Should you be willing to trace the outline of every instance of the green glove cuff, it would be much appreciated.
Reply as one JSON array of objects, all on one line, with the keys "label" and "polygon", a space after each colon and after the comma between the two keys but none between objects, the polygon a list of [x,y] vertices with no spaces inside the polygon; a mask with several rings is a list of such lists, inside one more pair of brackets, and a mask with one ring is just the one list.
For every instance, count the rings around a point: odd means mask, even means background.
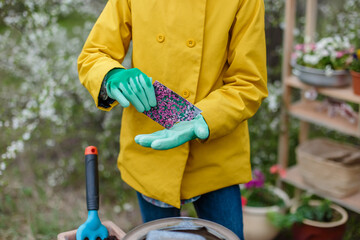
[{"label": "green glove cuff", "polygon": [[107,79],[111,77],[111,76],[115,74],[126,70],[127,69],[121,68],[115,68],[111,70],[106,74],[105,79]]},{"label": "green glove cuff", "polygon": [[106,87],[107,93],[109,97],[115,99],[124,107],[128,107],[131,102],[139,112],[148,111],[152,107],[156,106],[157,102],[156,101],[155,93],[151,78],[146,75],[136,68],[126,70],[124,69],[114,69],[110,71],[106,76]]}]

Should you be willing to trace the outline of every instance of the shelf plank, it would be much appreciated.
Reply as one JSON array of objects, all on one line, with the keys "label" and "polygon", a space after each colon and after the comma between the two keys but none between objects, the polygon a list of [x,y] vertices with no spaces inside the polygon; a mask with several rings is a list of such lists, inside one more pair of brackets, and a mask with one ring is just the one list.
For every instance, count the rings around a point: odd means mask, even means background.
[{"label": "shelf plank", "polygon": [[359,214],[360,214],[360,190],[359,192],[347,197],[343,198],[338,198],[332,197],[319,191],[314,189],[310,186],[307,185],[303,180],[302,176],[301,176],[299,167],[296,165],[286,170],[288,171],[285,177],[281,179],[282,181],[294,186],[303,190],[307,190],[323,198],[326,198],[342,206]]},{"label": "shelf plank", "polygon": [[291,115],[301,120],[311,123],[315,124],[347,134],[356,137],[360,137],[360,132],[357,125],[358,121],[354,123],[350,123],[346,118],[340,116],[336,116],[332,117],[325,112],[319,110],[322,103],[317,101],[299,101],[289,106],[288,110]]},{"label": "shelf plank", "polygon": [[[331,97],[338,99],[355,103],[360,104],[360,96],[354,94],[353,91],[351,84],[350,86],[344,87],[331,88],[331,87],[325,88],[327,87],[315,87],[318,92],[323,95]],[[302,82],[296,76],[292,75],[285,79],[285,84],[288,86],[300,89],[305,90],[312,88],[314,88],[314,86],[309,85]]]}]

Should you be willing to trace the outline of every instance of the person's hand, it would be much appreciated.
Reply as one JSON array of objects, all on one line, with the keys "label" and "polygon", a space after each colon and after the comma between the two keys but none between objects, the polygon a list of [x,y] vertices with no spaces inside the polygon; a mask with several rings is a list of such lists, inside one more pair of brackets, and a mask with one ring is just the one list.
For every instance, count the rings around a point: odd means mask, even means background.
[{"label": "person's hand", "polygon": [[190,121],[186,121],[180,122],[176,124],[171,128],[158,131],[151,134],[147,134],[137,135],[134,141],[144,147],[150,147],[156,150],[165,150],[177,147],[187,142],[196,138],[203,139],[208,138],[209,134],[209,129],[207,124],[202,116],[198,115],[197,117]]},{"label": "person's hand", "polygon": [[106,88],[108,96],[113,99],[117,100],[122,107],[127,107],[131,104],[140,112],[148,111],[151,107],[155,107],[157,103],[155,96],[154,88],[152,84],[152,79],[138,69],[136,68],[126,70],[124,69],[114,69],[110,71],[107,75]]}]

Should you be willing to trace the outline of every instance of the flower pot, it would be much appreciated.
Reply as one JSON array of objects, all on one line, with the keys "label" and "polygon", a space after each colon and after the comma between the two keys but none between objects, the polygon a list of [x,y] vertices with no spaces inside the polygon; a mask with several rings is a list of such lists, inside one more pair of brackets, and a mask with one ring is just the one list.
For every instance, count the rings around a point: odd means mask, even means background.
[{"label": "flower pot", "polygon": [[352,85],[354,94],[359,95],[360,95],[360,72],[350,71],[352,78]]},{"label": "flower pot", "polygon": [[348,86],[351,82],[351,78],[349,72],[346,70],[331,70],[329,71],[325,70],[306,67],[293,63],[293,74],[299,78],[303,82],[307,84],[319,87],[341,87]]},{"label": "flower pot", "polygon": [[[112,222],[110,221],[107,221],[103,222],[104,226],[108,229],[109,233],[109,236],[114,236],[118,238],[119,240],[123,238],[125,236],[125,232],[124,232],[116,225]],[[65,232],[58,234],[57,239],[58,240],[76,240],[76,231],[78,230],[70,230],[72,231]]]},{"label": "flower pot", "polygon": [[[346,223],[348,219],[348,215],[346,211],[341,207],[332,203],[331,207],[334,211],[338,212],[341,216],[339,220],[331,222],[321,222],[305,219],[302,223],[298,224],[294,224],[292,228],[293,238],[295,240],[341,240],[344,235],[346,227]],[[316,206],[320,204],[320,201],[313,200],[310,201],[310,205]],[[291,209],[291,212],[295,212],[298,206],[294,205]]]},{"label": "flower pot", "polygon": [[268,220],[267,213],[272,212],[278,212],[280,213],[285,212],[286,208],[290,205],[290,201],[288,195],[284,191],[279,188],[271,187],[272,191],[281,198],[282,198],[285,203],[285,207],[282,208],[278,206],[263,207],[259,207],[243,206],[244,235],[246,240],[270,240],[276,237],[280,230],[271,224],[272,223]]}]

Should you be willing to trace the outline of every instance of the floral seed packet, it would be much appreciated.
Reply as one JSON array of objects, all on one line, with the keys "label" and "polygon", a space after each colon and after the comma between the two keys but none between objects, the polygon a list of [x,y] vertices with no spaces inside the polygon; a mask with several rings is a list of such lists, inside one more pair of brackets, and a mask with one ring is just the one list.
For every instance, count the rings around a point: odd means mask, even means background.
[{"label": "floral seed packet", "polygon": [[199,114],[201,113],[201,110],[185,99],[176,93],[159,82],[155,81],[153,85],[154,86],[157,103],[157,106],[153,107],[148,111],[146,111],[143,113],[167,129],[171,128],[175,123],[183,121],[189,121],[195,118]]}]

